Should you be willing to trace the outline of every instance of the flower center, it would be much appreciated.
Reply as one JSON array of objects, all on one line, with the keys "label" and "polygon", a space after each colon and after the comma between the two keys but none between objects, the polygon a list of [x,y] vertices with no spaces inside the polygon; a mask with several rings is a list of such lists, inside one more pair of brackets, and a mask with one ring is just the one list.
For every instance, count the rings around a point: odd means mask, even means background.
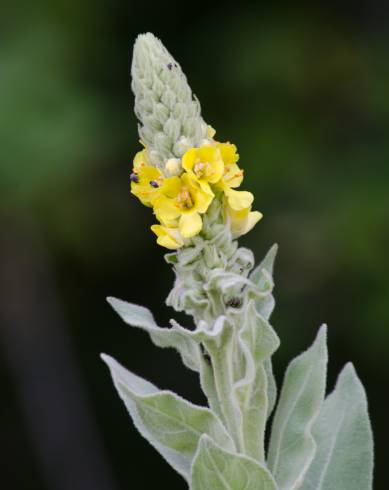
[{"label": "flower center", "polygon": [[212,167],[210,163],[208,162],[202,162],[200,161],[196,163],[195,164],[193,168],[194,172],[199,179],[209,176],[212,174]]},{"label": "flower center", "polygon": [[179,205],[182,209],[191,209],[194,205],[191,195],[187,187],[183,187],[177,197],[177,201]]}]

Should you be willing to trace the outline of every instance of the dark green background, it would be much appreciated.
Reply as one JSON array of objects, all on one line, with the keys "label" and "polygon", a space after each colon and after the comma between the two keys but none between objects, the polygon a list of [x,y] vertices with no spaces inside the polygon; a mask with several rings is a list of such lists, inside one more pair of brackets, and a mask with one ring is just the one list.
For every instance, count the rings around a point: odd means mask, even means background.
[{"label": "dark green background", "polygon": [[244,186],[255,194],[255,207],[263,212],[264,220],[242,241],[260,259],[275,241],[280,247],[275,274],[277,306],[272,321],[283,343],[273,359],[279,384],[288,360],[309,346],[321,322],[329,323],[329,390],[343,364],[352,359],[367,390],[376,444],[376,489],[388,489],[386,433],[389,325],[389,63],[389,21],[384,2],[302,4],[246,2],[164,3],[48,0],[44,2],[15,2],[1,7],[0,30],[0,372],[1,391],[0,418],[4,489],[103,490],[146,488],[185,489],[185,484],[135,431],[98,356],[101,351],[114,355],[133,371],[196,402],[204,403],[196,377],[182,367],[176,354],[156,349],[144,335],[122,324],[103,300],[109,294],[150,307],[162,325],[174,314],[163,303],[174,278],[149,230],[152,214],[129,194],[129,170],[132,157],[139,147],[129,77],[131,46],[138,33],[150,30],[160,37],[182,66],[202,104],[204,119],[215,127],[219,138],[237,143],[246,177]]}]

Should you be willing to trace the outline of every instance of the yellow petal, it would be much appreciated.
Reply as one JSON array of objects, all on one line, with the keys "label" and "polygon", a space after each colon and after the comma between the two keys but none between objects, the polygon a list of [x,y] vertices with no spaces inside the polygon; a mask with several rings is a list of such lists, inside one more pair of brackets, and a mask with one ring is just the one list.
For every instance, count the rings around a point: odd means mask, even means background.
[{"label": "yellow petal", "polygon": [[182,185],[182,183],[181,179],[177,176],[173,176],[165,179],[161,188],[161,192],[166,196],[170,198],[172,198],[176,197],[179,193],[181,189]]},{"label": "yellow petal", "polygon": [[188,174],[183,174],[182,179],[183,183],[190,188],[191,195],[192,195],[195,203],[194,210],[200,213],[205,213],[207,210],[213,199],[214,195],[210,188],[206,183],[202,187],[197,180]]},{"label": "yellow petal", "polygon": [[146,149],[145,149],[136,153],[136,154],[133,161],[133,167],[136,171],[137,170],[143,166],[148,165],[148,157]]},{"label": "yellow petal", "polygon": [[131,193],[139,199],[144,206],[150,207],[152,206],[151,201],[150,194],[143,191],[143,189],[133,183],[131,183]]},{"label": "yellow petal", "polygon": [[197,155],[201,162],[208,162],[210,163],[214,161],[219,160],[221,159],[221,155],[219,151],[215,146],[210,145],[206,145],[201,147],[197,150]]},{"label": "yellow petal", "polygon": [[257,211],[252,211],[254,212],[250,212],[247,219],[247,223],[246,228],[244,233],[248,233],[262,218],[263,217],[262,213],[261,213]]},{"label": "yellow petal", "polygon": [[197,182],[198,183],[202,191],[210,196],[214,196],[214,194],[208,182],[205,182],[201,180]]},{"label": "yellow petal", "polygon": [[[183,158],[183,168],[193,177],[197,179],[200,183],[203,182],[216,183],[222,178],[224,171],[224,164],[221,157],[220,151],[215,146],[209,145],[205,145],[199,148],[192,148],[186,152]],[[196,169],[197,165],[202,165],[202,170]]]},{"label": "yellow petal", "polygon": [[160,216],[158,218],[161,224],[162,225],[166,227],[173,228],[178,228],[178,219],[170,219],[162,218],[162,220]]},{"label": "yellow petal", "polygon": [[251,206],[237,211],[227,205],[226,207],[226,211],[232,221],[240,222],[246,220],[251,210]]},{"label": "yellow petal", "polygon": [[196,235],[201,231],[202,227],[202,221],[201,217],[197,212],[192,214],[184,214],[180,217],[179,224],[179,229],[181,234],[184,238],[188,238],[192,237]]},{"label": "yellow petal", "polygon": [[211,184],[215,184],[219,181],[220,181],[223,176],[224,170],[224,164],[222,160],[218,159],[219,160],[215,160],[212,164],[212,174],[208,179],[208,180]]},{"label": "yellow petal", "polygon": [[231,231],[234,239],[249,232],[262,217],[262,214],[257,211],[252,212],[251,207],[247,208],[237,211],[231,208],[227,203],[225,210],[230,222]]},{"label": "yellow petal", "polygon": [[240,186],[243,180],[243,172],[239,167],[238,165],[234,164],[233,164],[226,167],[227,172],[224,175],[223,182],[225,186],[231,188],[235,188]]},{"label": "yellow petal", "polygon": [[169,249],[175,249],[179,248],[183,246],[184,242],[177,228],[172,228],[159,225],[152,225],[151,229],[157,236],[157,243],[162,246]]},{"label": "yellow petal", "polygon": [[182,166],[187,172],[192,171],[197,157],[197,150],[196,148],[192,148],[185,152],[185,153],[183,157],[182,158]]},{"label": "yellow petal", "polygon": [[193,175],[188,173],[184,173],[181,177],[181,181],[182,185],[192,188],[194,189],[192,190],[196,190],[200,189],[200,188],[199,184],[197,180]]},{"label": "yellow petal", "polygon": [[214,197],[214,194],[209,192],[201,191],[196,194],[196,210],[201,214],[205,213],[208,209]]},{"label": "yellow petal", "polygon": [[244,208],[248,208],[252,205],[254,198],[253,194],[249,192],[245,191],[236,191],[232,189],[225,189],[224,191],[227,198],[229,206],[236,211],[243,210]]},{"label": "yellow petal", "polygon": [[217,143],[217,147],[220,151],[223,161],[225,165],[231,165],[236,163],[239,159],[239,155],[237,152],[237,147],[233,144],[227,142],[225,143]]},{"label": "yellow petal", "polygon": [[[163,181],[163,177],[160,171],[156,168],[152,166],[141,166],[136,171],[138,178],[138,182],[131,182],[131,191],[134,195],[140,199],[143,204],[147,206],[151,206],[156,199],[160,196],[161,192],[161,188],[160,186]],[[157,182],[158,186],[152,186],[150,183],[154,181]]]},{"label": "yellow petal", "polygon": [[180,216],[180,211],[177,206],[174,200],[165,196],[160,196],[154,203],[154,212],[159,220],[163,222],[176,219]]},{"label": "yellow petal", "polygon": [[139,169],[138,174],[140,179],[143,179],[149,183],[150,180],[156,180],[161,177],[162,177],[162,172],[161,174],[160,170],[155,167],[147,165],[143,166]]}]

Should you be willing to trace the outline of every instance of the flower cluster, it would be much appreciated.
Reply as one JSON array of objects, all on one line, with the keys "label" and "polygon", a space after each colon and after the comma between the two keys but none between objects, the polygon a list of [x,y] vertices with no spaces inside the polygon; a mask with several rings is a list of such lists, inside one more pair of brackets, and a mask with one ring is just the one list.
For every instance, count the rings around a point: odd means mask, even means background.
[{"label": "flower cluster", "polygon": [[235,238],[250,231],[263,215],[257,211],[252,211],[253,195],[249,192],[236,190],[243,182],[243,172],[237,164],[239,157],[236,146],[230,143],[221,143],[214,140],[214,130],[209,128],[208,137],[200,147],[191,148],[185,152],[181,159],[175,158],[169,159],[165,165],[165,172],[150,164],[147,147],[137,153],[134,159],[131,177],[131,191],[145,206],[152,207],[159,224],[152,225],[151,230],[157,235],[157,244],[170,249],[177,249],[183,246],[186,240],[200,234],[203,224],[202,215],[206,212],[214,199],[219,199],[223,204],[225,222],[230,224],[232,234]]}]

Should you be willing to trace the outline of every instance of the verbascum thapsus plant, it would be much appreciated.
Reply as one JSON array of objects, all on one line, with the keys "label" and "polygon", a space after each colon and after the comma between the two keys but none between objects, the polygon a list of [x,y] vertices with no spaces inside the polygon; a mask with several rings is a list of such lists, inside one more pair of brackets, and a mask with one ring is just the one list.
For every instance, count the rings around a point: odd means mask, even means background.
[{"label": "verbascum thapsus plant", "polygon": [[[135,96],[135,112],[139,120],[139,132],[143,149],[135,156],[130,177],[132,193],[155,213],[156,223],[151,228],[161,246],[171,250],[165,257],[176,273],[174,286],[167,299],[168,305],[193,317],[196,329],[185,328],[172,319],[170,327],[159,327],[147,308],[109,297],[108,302],[127,324],[145,330],[157,346],[176,348],[187,368],[197,372],[208,403],[207,407],[196,406],[173,392],[161,389],[127,370],[106,354],[102,356],[109,367],[116,388],[138,430],[162,456],[185,480],[191,490],[367,490],[372,488],[373,442],[364,389],[351,363],[344,367],[332,393],[325,397],[327,360],[326,327],[322,326],[311,347],[292,361],[287,369],[279,397],[270,359],[281,343],[269,320],[274,307],[273,288],[273,265],[278,247],[273,246],[261,263],[255,267],[253,252],[239,246],[236,239],[251,230],[261,218],[261,213],[252,210],[253,194],[239,189],[243,180],[243,171],[238,164],[239,157],[235,144],[217,141],[215,130],[203,121],[199,102],[193,95],[181,68],[158,39],[149,33],[139,36],[135,43],[132,70],[132,86]],[[275,408],[270,430],[265,428]],[[266,429],[269,434],[267,448],[265,442]]]}]

